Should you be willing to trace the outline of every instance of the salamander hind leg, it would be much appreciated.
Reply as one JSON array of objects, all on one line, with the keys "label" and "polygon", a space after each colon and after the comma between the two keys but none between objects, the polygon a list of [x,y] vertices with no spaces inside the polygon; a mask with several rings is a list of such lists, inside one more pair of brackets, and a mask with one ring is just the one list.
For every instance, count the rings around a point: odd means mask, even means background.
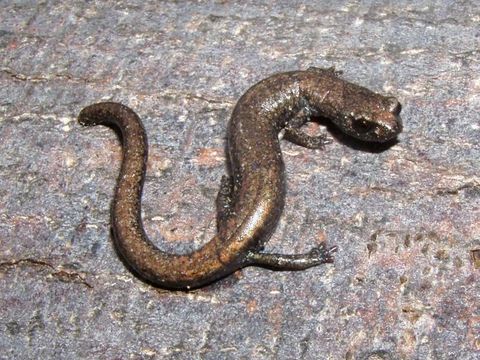
[{"label": "salamander hind leg", "polygon": [[250,252],[247,257],[248,263],[250,265],[263,267],[275,270],[286,270],[291,271],[300,270],[304,270],[311,267],[333,262],[333,253],[337,250],[336,246],[327,249],[323,244],[316,248],[313,248],[310,252],[303,254],[288,255],[278,254],[269,254],[257,252]]},{"label": "salamander hind leg", "polygon": [[325,134],[321,134],[316,136],[309,135],[302,130],[301,127],[310,120],[310,114],[307,108],[303,109],[294,117],[288,122],[284,130],[284,138],[289,141],[295,144],[311,149],[323,149],[325,145],[326,145],[332,142]]}]

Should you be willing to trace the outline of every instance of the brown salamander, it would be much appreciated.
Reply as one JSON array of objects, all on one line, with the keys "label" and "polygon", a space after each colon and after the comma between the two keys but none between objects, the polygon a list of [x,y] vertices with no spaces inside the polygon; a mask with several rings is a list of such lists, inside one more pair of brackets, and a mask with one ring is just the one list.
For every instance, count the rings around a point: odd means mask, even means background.
[{"label": "brown salamander", "polygon": [[145,234],[141,218],[141,198],[147,159],[147,137],[140,119],[131,109],[118,103],[108,102],[91,105],[81,111],[78,120],[83,125],[103,124],[118,127],[121,132],[124,154],[112,208],[112,226],[116,247],[128,264],[143,278],[160,287],[175,289],[189,289],[202,286],[226,276],[243,267],[254,265],[280,270],[300,270],[331,261],[334,248],[317,247],[305,254],[286,255],[261,253],[264,243],[268,240],[276,226],[284,206],[285,190],[284,166],[279,141],[280,132],[288,140],[308,148],[322,148],[328,141],[324,135],[310,136],[300,129],[313,115],[330,119],[342,132],[364,141],[385,142],[395,138],[403,130],[400,117],[401,105],[394,97],[386,97],[341,79],[333,69],[312,68],[305,71],[295,71],[276,74],[265,79],[254,85],[240,98],[233,111],[228,130],[228,153],[231,166],[231,178],[224,177],[217,200],[218,214],[218,233],[210,241],[197,250],[185,255],[167,253],[156,247]]}]

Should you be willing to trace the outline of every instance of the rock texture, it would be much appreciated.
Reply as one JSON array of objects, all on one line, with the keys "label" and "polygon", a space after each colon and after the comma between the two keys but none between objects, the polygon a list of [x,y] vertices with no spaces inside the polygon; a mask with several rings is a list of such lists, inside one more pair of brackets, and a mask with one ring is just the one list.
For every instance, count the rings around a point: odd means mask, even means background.
[{"label": "rock texture", "polygon": [[[425,1],[406,2],[312,1],[243,2],[211,1],[133,1],[27,1],[0,1],[0,156],[0,358],[217,359],[456,359],[471,360],[480,358],[480,62],[480,9],[475,1]],[[144,283],[127,270],[113,249],[109,227],[109,209],[121,157],[119,142],[114,132],[106,128],[82,129],[75,120],[82,107],[101,100],[119,101],[135,109],[143,119],[149,135],[150,157],[144,200],[144,219],[148,234],[165,250],[188,251],[206,242],[215,231],[214,201],[225,166],[224,143],[226,125],[234,103],[249,86],[275,72],[311,67],[337,67],[346,79],[401,99],[405,128],[397,144],[385,151],[359,146],[331,131],[334,142],[323,151],[312,151],[287,143],[282,144],[287,167],[288,191],[286,211],[266,250],[283,252],[304,251],[323,240],[339,247],[334,264],[295,273],[248,268],[216,284],[190,293],[164,291]]]}]

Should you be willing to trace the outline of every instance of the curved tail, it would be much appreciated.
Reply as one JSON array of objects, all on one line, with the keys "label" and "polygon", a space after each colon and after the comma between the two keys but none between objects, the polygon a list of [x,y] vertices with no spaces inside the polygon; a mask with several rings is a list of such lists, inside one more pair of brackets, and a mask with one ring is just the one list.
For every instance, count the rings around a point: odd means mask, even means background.
[{"label": "curved tail", "polygon": [[176,289],[189,289],[198,287],[214,281],[242,267],[241,262],[222,251],[222,245],[218,235],[211,240],[201,248],[187,255],[169,254],[157,248],[148,238],[144,230],[141,217],[141,198],[145,174],[148,149],[147,138],[142,122],[135,112],[122,104],[110,102],[92,104],[82,110],[78,118],[79,123],[86,126],[105,125],[117,128],[121,131],[123,147],[123,157],[120,174],[118,178],[112,209],[112,225],[115,243],[118,251],[132,269],[143,278],[161,287]]}]

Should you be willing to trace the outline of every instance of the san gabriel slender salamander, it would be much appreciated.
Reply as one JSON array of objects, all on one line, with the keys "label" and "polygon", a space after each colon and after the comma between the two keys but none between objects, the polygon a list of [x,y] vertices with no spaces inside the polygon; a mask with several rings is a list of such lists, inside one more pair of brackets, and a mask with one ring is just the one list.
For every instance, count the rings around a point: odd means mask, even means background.
[{"label": "san gabriel slender salamander", "polygon": [[240,98],[233,111],[228,130],[228,150],[232,176],[223,178],[217,202],[218,212],[218,232],[210,241],[197,250],[185,255],[167,253],[157,248],[145,234],[141,217],[141,198],[147,159],[147,137],[140,119],[131,109],[118,103],[109,102],[94,104],[83,109],[78,118],[80,124],[89,126],[100,124],[118,127],[121,131],[124,153],[112,209],[112,225],[115,243],[119,252],[130,266],[143,278],[160,287],[186,290],[203,286],[226,276],[243,267],[255,265],[278,270],[300,270],[332,261],[333,248],[318,247],[305,254],[286,255],[262,253],[263,245],[270,237],[278,222],[284,206],[285,188],[284,166],[279,143],[279,132],[290,141],[308,148],[322,148],[328,141],[324,135],[310,136],[300,129],[313,115],[330,119],[343,132],[363,141],[384,142],[395,138],[403,129],[400,117],[401,105],[394,97],[386,97],[341,79],[333,69],[311,68],[305,71],[295,71],[276,74],[265,79],[254,85]]}]

